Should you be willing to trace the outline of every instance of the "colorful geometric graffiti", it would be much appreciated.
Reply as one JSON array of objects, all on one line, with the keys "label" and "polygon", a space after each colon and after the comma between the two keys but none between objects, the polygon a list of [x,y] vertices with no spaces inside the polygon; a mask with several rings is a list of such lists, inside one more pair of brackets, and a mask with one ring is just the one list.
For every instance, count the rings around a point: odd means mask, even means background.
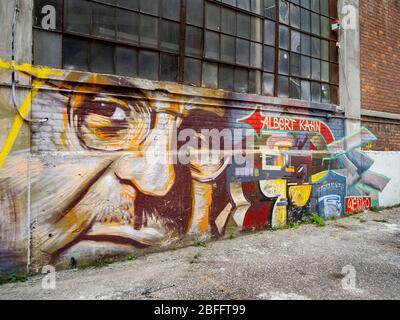
[{"label": "colorful geometric graffiti", "polygon": [[[9,225],[15,223],[15,217],[24,217],[29,210],[30,240],[29,260],[32,268],[50,263],[63,265],[72,258],[78,261],[93,260],[105,255],[121,255],[151,247],[169,247],[173,242],[200,237],[221,237],[238,231],[267,229],[307,218],[315,211],[325,218],[345,215],[346,197],[369,197],[377,202],[377,193],[385,188],[388,179],[368,171],[373,162],[360,151],[360,147],[376,139],[366,128],[348,137],[336,139],[327,122],[303,116],[291,117],[282,112],[270,111],[267,105],[246,107],[232,98],[231,93],[223,93],[225,99],[216,99],[214,90],[190,88],[135,79],[73,72],[56,71],[43,74],[30,67],[18,71],[30,77],[38,78],[38,85],[29,98],[33,118],[47,117],[48,121],[42,125],[31,124],[31,148],[26,152],[2,150],[4,165],[0,170],[2,221],[0,232],[2,244],[18,241],[21,230],[10,231]],[[239,164],[232,160],[232,152],[210,156],[215,151],[228,150],[226,140],[216,146],[205,143],[204,129],[220,132],[236,129],[243,133],[239,140],[242,153],[251,153],[254,162]],[[176,161],[177,154],[183,150],[191,155],[186,163]],[[250,151],[245,144],[250,131],[253,143]],[[29,204],[23,203],[20,196],[29,192]],[[16,132],[13,128],[8,137],[15,140]],[[29,175],[29,188],[21,177]],[[232,99],[230,105],[226,105],[226,98]],[[200,162],[198,154],[205,155]]]}]

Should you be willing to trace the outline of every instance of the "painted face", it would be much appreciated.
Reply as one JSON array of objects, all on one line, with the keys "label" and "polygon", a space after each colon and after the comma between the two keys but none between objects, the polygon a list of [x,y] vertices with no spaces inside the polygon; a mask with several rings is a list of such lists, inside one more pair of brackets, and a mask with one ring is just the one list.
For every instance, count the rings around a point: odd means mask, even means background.
[{"label": "painted face", "polygon": [[215,212],[220,212],[229,200],[225,194],[224,203],[214,204],[218,194],[226,190],[215,187],[215,183],[227,167],[221,157],[214,162],[203,164],[193,160],[185,165],[177,164],[175,141],[181,129],[190,127],[193,133],[201,139],[200,129],[206,126],[204,121],[195,122],[191,120],[220,116],[218,109],[197,109],[191,106],[187,112],[185,104],[160,102],[156,96],[148,97],[138,90],[120,93],[105,88],[80,86],[75,94],[68,96],[62,109],[62,132],[52,137],[54,146],[59,152],[58,156],[39,154],[40,162],[37,168],[33,164],[32,207],[38,218],[33,238],[40,243],[39,248],[51,259],[61,256],[78,258],[97,252],[123,253],[131,251],[132,247],[139,248],[155,245],[160,246],[167,245],[185,233],[207,233],[211,232],[210,221]]}]

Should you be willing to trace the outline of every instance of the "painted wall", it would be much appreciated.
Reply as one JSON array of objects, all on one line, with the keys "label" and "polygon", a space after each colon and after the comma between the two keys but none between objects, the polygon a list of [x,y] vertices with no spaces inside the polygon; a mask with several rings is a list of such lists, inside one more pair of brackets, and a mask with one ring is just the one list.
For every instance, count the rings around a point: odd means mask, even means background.
[{"label": "painted wall", "polygon": [[364,153],[375,162],[371,168],[371,170],[380,174],[388,177],[391,179],[389,183],[383,191],[379,195],[379,205],[384,207],[395,206],[400,204],[400,152],[368,151]]},{"label": "painted wall", "polygon": [[[377,140],[366,128],[344,138],[344,119],[328,106],[317,108],[306,102],[268,98],[126,78],[38,68],[22,65],[16,67],[19,73],[33,80],[33,88],[20,107],[36,119],[48,118],[47,123],[30,125],[31,147],[24,151],[1,152],[0,181],[2,223],[0,233],[4,255],[14,251],[8,244],[19,239],[21,230],[12,227],[21,219],[28,219],[30,230],[29,253],[23,252],[11,259],[26,261],[28,253],[30,270],[37,271],[44,265],[51,264],[65,269],[73,258],[81,265],[105,256],[121,256],[155,248],[162,249],[203,238],[217,239],[244,231],[261,230],[307,219],[315,212],[326,218],[345,216],[350,196],[352,211],[358,211],[364,203],[376,204],[389,179],[370,170],[374,162],[358,149]],[[21,133],[18,127],[10,127],[6,140]],[[10,64],[3,61],[0,65],[3,69],[12,68]],[[29,177],[29,185],[20,177]],[[371,201],[356,201],[365,197]]]}]

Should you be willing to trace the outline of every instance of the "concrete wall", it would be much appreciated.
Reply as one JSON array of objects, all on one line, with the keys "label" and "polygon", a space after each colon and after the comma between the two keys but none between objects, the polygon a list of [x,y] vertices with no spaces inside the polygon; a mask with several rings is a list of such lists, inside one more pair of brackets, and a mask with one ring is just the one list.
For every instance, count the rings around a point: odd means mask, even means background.
[{"label": "concrete wall", "polygon": [[374,164],[370,169],[378,173],[386,176],[392,180],[389,183],[383,191],[379,196],[379,205],[384,207],[391,206],[400,205],[400,152],[388,152],[370,151],[365,153],[374,160]]}]

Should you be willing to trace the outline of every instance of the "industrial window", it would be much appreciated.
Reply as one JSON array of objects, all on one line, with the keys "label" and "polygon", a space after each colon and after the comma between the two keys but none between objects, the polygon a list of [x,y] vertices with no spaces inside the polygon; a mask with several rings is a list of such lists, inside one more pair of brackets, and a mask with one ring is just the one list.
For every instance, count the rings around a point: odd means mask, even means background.
[{"label": "industrial window", "polygon": [[331,31],[330,25],[337,16],[337,0],[124,0],[34,0],[34,64],[66,69],[96,72],[183,83],[191,85],[232,91],[290,98],[337,104],[339,72],[337,41],[337,34]]}]

